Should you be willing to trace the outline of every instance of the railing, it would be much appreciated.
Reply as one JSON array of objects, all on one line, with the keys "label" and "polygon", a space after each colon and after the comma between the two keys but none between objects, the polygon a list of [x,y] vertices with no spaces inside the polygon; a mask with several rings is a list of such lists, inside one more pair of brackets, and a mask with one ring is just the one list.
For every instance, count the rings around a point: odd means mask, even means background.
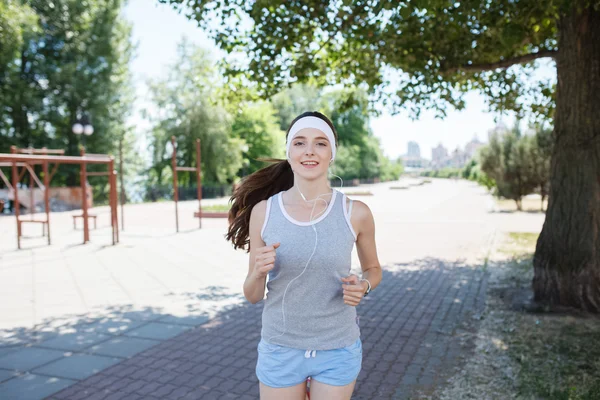
[{"label": "railing", "polygon": [[[173,189],[172,185],[154,186],[147,188],[144,197],[145,201],[173,200]],[[207,199],[221,197],[229,197],[232,193],[232,185],[202,185],[202,198]],[[179,200],[183,201],[186,200],[193,200],[197,199],[197,186],[180,186],[178,189]]]},{"label": "railing", "polygon": [[[173,200],[173,189],[172,185],[161,185],[147,188],[144,197],[145,201]],[[221,197],[228,197],[232,195],[233,185],[202,185],[202,198],[205,199]],[[193,200],[197,198],[196,186],[184,186],[178,188],[179,200]],[[343,180],[343,187],[355,187],[364,184],[380,183],[380,178],[364,178],[362,179],[349,179]],[[330,180],[330,185],[335,188],[340,188],[340,180],[335,178]]]},{"label": "railing", "polygon": [[[343,180],[343,187],[354,187],[358,186],[362,184],[370,184],[377,183],[381,182],[380,178],[362,178],[360,179],[349,179]],[[330,185],[333,187],[340,187],[340,180],[336,178],[330,180]]]}]

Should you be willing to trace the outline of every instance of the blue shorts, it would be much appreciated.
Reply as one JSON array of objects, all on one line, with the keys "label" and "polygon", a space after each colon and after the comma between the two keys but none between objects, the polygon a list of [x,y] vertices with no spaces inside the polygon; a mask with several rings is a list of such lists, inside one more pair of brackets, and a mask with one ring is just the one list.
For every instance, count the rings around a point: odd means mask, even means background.
[{"label": "blue shorts", "polygon": [[256,374],[260,382],[270,387],[277,388],[291,387],[306,381],[307,377],[328,385],[343,386],[350,384],[356,379],[361,369],[362,359],[362,343],[360,338],[350,346],[336,349],[311,351],[286,347],[269,343],[261,339],[258,345],[258,359],[256,367]]}]

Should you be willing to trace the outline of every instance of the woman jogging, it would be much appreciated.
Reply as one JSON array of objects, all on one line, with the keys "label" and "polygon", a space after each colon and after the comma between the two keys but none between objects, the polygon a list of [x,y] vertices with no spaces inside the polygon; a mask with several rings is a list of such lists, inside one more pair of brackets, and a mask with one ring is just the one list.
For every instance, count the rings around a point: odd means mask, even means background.
[{"label": "woman jogging", "polygon": [[[286,136],[286,160],[281,160],[247,177],[233,194],[228,237],[237,249],[249,245],[249,270],[244,285],[244,295],[253,305],[264,298],[266,278],[268,290],[264,305],[256,371],[260,384],[260,397],[264,400],[278,399],[305,400],[307,378],[311,377],[310,390],[311,400],[350,399],[362,364],[362,345],[355,306],[380,283],[382,275],[376,251],[373,216],[368,206],[359,201],[351,201],[342,193],[329,186],[328,170],[336,155],[337,134],[331,121],[320,112],[305,112],[292,122]],[[363,276],[350,275],[352,249],[356,242]]]}]

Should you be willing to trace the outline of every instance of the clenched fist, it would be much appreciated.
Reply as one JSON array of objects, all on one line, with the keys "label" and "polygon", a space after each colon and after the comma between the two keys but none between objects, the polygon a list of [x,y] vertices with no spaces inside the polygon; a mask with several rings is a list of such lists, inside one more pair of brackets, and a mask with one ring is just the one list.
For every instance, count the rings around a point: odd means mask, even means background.
[{"label": "clenched fist", "polygon": [[264,279],[268,274],[274,267],[276,256],[276,250],[281,244],[277,242],[272,245],[262,247],[257,249],[256,252],[254,265],[253,276],[256,279]]},{"label": "clenched fist", "polygon": [[350,276],[342,278],[343,299],[345,304],[352,306],[357,306],[361,301],[367,288],[365,286],[365,282],[360,280],[356,275],[350,275]]}]

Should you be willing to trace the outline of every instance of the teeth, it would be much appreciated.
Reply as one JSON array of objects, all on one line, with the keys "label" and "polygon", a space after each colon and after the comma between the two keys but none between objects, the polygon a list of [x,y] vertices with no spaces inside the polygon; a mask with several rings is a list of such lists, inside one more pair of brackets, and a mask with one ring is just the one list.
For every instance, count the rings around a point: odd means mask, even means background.
[{"label": "teeth", "polygon": [[317,165],[317,163],[315,162],[304,162],[301,164],[306,165]]}]

